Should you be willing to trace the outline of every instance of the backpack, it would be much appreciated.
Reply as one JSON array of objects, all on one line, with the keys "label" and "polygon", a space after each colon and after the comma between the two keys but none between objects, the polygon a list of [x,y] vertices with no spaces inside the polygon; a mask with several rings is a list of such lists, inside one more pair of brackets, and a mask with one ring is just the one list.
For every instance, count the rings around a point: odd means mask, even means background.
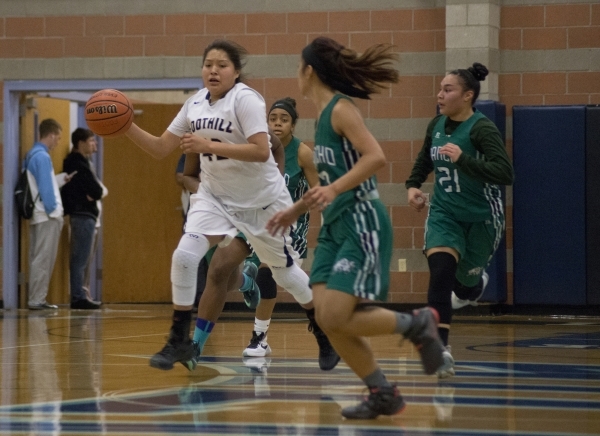
[{"label": "backpack", "polygon": [[[19,216],[24,219],[29,219],[33,216],[33,212],[35,203],[39,197],[39,192],[35,200],[32,197],[31,190],[28,179],[27,170],[28,161],[26,158],[25,167],[22,171],[17,182],[14,192],[15,200],[15,205]],[[28,157],[30,158],[34,155]]]}]

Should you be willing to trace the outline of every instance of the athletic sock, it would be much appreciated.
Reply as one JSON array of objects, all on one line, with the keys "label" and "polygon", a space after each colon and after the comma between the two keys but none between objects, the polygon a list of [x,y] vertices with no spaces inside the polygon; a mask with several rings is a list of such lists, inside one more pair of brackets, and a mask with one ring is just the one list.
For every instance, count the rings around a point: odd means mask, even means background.
[{"label": "athletic sock", "polygon": [[394,333],[398,333],[403,334],[409,329],[412,322],[412,315],[405,313],[397,312],[395,313],[396,319],[396,327]]},{"label": "athletic sock", "polygon": [[199,344],[200,352],[202,352],[204,346],[215,324],[215,323],[201,318],[197,318],[196,322],[196,326],[194,332],[193,341]]},{"label": "athletic sock", "polygon": [[375,371],[363,379],[364,383],[370,388],[377,387],[386,387],[391,385],[380,368],[377,368]]},{"label": "athletic sock", "polygon": [[257,333],[266,333],[268,330],[270,323],[271,319],[265,320],[261,320],[255,317],[254,330]]}]

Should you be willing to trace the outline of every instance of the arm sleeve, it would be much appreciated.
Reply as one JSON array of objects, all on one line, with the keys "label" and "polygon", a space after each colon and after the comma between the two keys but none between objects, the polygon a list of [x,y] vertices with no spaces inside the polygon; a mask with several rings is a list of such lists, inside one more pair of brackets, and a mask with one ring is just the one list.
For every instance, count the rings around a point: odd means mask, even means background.
[{"label": "arm sleeve", "polygon": [[235,104],[236,104],[235,110],[237,118],[241,125],[245,137],[248,138],[257,133],[263,132],[268,133],[267,119],[266,114],[266,106],[264,101],[260,95],[251,89],[245,89],[238,93]]},{"label": "arm sleeve", "polygon": [[75,180],[75,178],[79,178],[76,182],[81,184],[86,195],[90,197],[95,200],[100,200],[103,195],[103,190],[101,185],[96,179],[91,171],[87,167],[76,174],[73,179],[68,183],[73,183]]},{"label": "arm sleeve", "polygon": [[197,95],[196,95],[189,98],[184,104],[177,115],[173,120],[167,129],[170,132],[181,138],[185,133],[191,132],[191,130],[187,120],[188,104],[192,99],[197,98]]},{"label": "arm sleeve", "polygon": [[426,136],[422,147],[416,159],[410,176],[405,183],[407,189],[414,187],[416,188],[420,188],[434,168],[433,163],[431,159],[430,152],[432,141],[432,131],[440,116],[436,116],[429,124],[426,131]]},{"label": "arm sleeve", "polygon": [[102,186],[92,172],[89,166],[83,163],[80,158],[76,159],[70,159],[68,158],[64,160],[63,171],[67,173],[77,172],[73,177],[69,184],[77,185],[79,192],[82,192],[95,200],[101,199],[103,191]]},{"label": "arm sleeve", "polygon": [[58,204],[55,196],[53,182],[54,173],[51,160],[49,155],[40,152],[34,155],[29,163],[28,168],[34,177],[38,187],[40,198],[44,206],[45,212],[49,215],[56,209]]},{"label": "arm sleeve", "polygon": [[505,148],[500,132],[491,120],[485,118],[476,122],[471,132],[471,141],[477,149],[484,154],[485,159],[475,159],[462,153],[456,163],[460,170],[470,177],[485,183],[504,185],[512,185],[514,177],[513,168]]}]

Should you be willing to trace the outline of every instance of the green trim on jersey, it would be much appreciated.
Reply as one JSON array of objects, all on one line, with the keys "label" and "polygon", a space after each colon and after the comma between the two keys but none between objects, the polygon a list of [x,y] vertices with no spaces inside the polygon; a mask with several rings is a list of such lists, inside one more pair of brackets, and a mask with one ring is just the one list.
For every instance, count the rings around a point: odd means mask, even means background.
[{"label": "green trim on jersey", "polygon": [[[309,188],[308,182],[301,167],[298,162],[298,152],[301,142],[299,138],[292,136],[290,143],[284,148],[285,152],[285,172],[284,179],[289,192],[292,198],[293,202],[299,201]],[[297,221],[294,229],[291,233],[292,242],[292,246],[299,254],[301,258],[307,258],[307,238],[309,218],[309,211],[299,217]]]},{"label": "green trim on jersey", "polygon": [[[337,134],[332,127],[331,118],[333,109],[339,100],[343,98],[353,101],[348,97],[342,94],[335,94],[331,100],[323,110],[318,119],[315,135],[314,160],[318,172],[321,186],[326,186],[343,176],[353,168],[360,156],[349,140]],[[379,198],[376,177],[372,176],[358,186],[337,196],[334,200],[323,212],[323,225],[335,220],[339,215],[359,201],[373,200]]]}]

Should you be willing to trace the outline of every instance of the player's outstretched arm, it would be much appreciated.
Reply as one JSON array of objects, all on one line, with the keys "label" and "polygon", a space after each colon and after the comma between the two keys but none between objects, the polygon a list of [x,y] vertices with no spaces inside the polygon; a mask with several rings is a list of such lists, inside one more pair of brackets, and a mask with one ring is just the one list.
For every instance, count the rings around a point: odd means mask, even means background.
[{"label": "player's outstretched arm", "polygon": [[168,155],[179,146],[180,138],[167,130],[158,138],[142,129],[134,123],[133,123],[125,135],[143,150],[152,156],[157,159],[162,159]]}]

